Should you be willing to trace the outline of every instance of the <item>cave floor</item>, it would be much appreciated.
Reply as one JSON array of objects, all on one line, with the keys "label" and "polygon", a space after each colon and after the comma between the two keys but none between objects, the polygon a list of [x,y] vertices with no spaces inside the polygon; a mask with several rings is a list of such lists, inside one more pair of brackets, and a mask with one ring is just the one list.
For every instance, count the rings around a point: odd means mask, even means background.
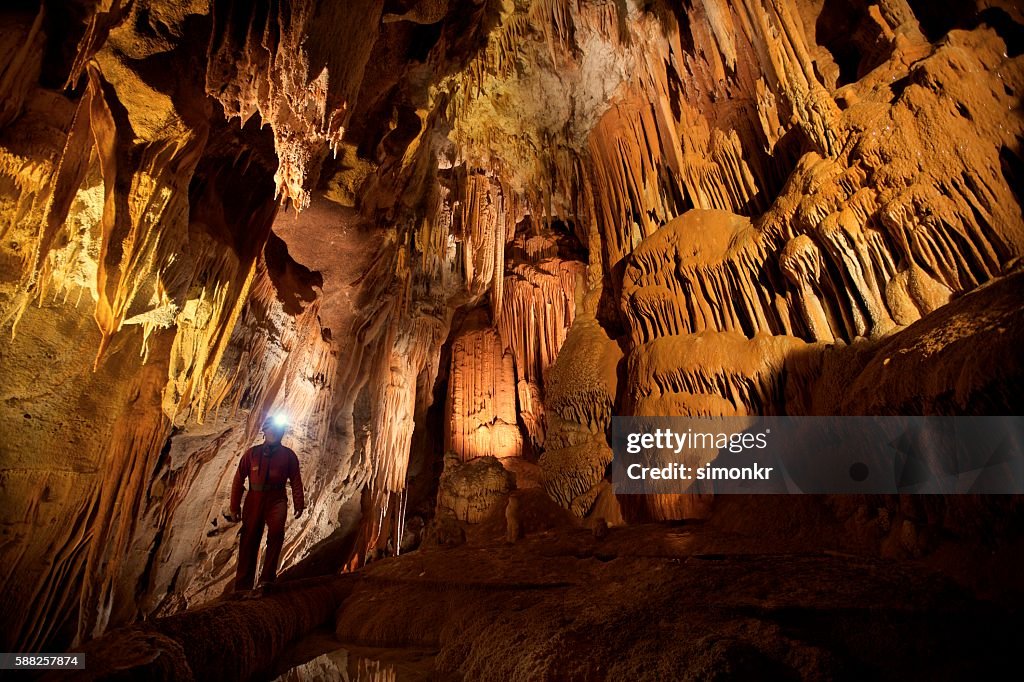
[{"label": "cave floor", "polygon": [[376,562],[361,570],[359,583],[340,608],[334,633],[318,631],[293,646],[271,674],[285,680],[347,678],[354,680],[491,679],[864,679],[967,679],[1008,670],[1021,638],[1018,600],[984,600],[923,563],[818,550],[766,551],[786,544],[724,533],[699,524],[655,524],[613,529],[601,540],[583,528],[548,530],[514,543],[479,541],[451,549],[428,549]]}]

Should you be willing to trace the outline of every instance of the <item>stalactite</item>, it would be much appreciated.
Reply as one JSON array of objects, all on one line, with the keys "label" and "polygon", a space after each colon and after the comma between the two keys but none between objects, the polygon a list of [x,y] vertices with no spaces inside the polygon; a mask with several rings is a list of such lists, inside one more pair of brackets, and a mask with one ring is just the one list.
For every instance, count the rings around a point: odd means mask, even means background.
[{"label": "stalactite", "polygon": [[[262,12],[254,12],[249,3],[217,0],[211,9],[214,23],[207,59],[206,91],[221,102],[227,116],[240,118],[243,123],[256,113],[272,127],[279,164],[275,179],[278,197],[292,201],[298,209],[307,207],[323,161],[328,151],[339,151],[350,103],[356,96],[373,43],[374,31],[359,31],[341,38],[336,32],[339,26],[375,25],[382,14],[383,0],[362,0],[321,8],[311,0],[287,3],[274,1]],[[345,46],[343,50],[330,50],[328,44]]]},{"label": "stalactite", "polygon": [[805,235],[800,235],[787,243],[780,255],[780,267],[788,279],[797,289],[797,299],[804,319],[812,336],[823,341],[834,341],[830,322],[820,299],[821,255],[813,241]]},{"label": "stalactite", "polygon": [[631,257],[624,276],[622,305],[630,324],[633,345],[640,345],[660,336],[683,335],[707,330],[740,332],[751,336],[757,332],[784,333],[790,326],[788,316],[778,308],[765,263],[772,245],[746,219],[720,211],[703,211],[693,210],[674,220],[639,245]]},{"label": "stalactite", "polygon": [[[188,208],[186,187],[205,141],[205,130],[193,131],[181,125],[173,137],[128,143],[128,132],[117,128],[103,90],[104,79],[97,65],[88,68],[88,82],[56,169],[56,179],[46,204],[43,230],[37,236],[22,275],[21,307],[8,312],[15,326],[29,300],[28,291],[41,298],[54,277],[52,253],[58,236],[65,230],[73,201],[90,168],[90,160],[95,157],[104,188],[104,205],[96,239],[100,247],[96,258],[95,315],[101,334],[97,364],[114,334],[118,332],[132,311],[148,305],[167,307],[155,277],[168,267],[181,243]],[[129,200],[123,204],[115,199],[115,190],[127,185]],[[117,161],[123,155],[134,160],[125,167]],[[82,239],[79,235],[67,235],[70,241]]]},{"label": "stalactite", "polygon": [[809,54],[805,32],[799,17],[788,3],[770,3],[766,5],[759,0],[745,0],[737,5],[742,26],[748,35],[777,90],[784,95],[797,122],[822,155],[834,156],[839,152],[846,135],[839,122],[839,109],[814,72],[813,61]]},{"label": "stalactite", "polygon": [[[566,259],[547,257],[536,261],[516,264],[505,278],[505,293],[502,305],[503,313],[497,322],[503,342],[512,351],[518,377],[532,383],[543,384],[543,372],[553,363],[575,316],[577,279],[583,275],[583,263]],[[542,244],[543,238],[529,239],[520,236],[516,242],[517,247],[531,258],[544,253],[545,248],[551,248],[551,243]]]},{"label": "stalactite", "polygon": [[390,328],[384,336],[383,361],[377,367],[378,376],[374,386],[372,452],[374,467],[374,485],[377,489],[397,493],[405,488],[416,405],[418,383],[424,373],[431,379],[436,376],[438,351],[447,333],[450,312],[437,317],[431,308],[418,308],[407,318],[396,320],[403,328]]},{"label": "stalactite", "polygon": [[102,47],[107,39],[112,28],[123,19],[127,7],[123,0],[100,0],[92,4],[89,9],[85,23],[85,29],[77,44],[74,57],[67,76],[65,87],[70,87],[76,84],[87,72],[89,62]]},{"label": "stalactite", "polygon": [[[229,173],[239,170],[236,164],[223,165],[224,160],[218,159],[202,167],[204,178],[193,190],[191,220],[196,229],[196,240],[208,247],[198,251],[190,267],[179,266],[188,298],[182,303],[174,321],[178,331],[172,350],[169,379],[164,399],[164,411],[179,423],[192,419],[201,424],[211,410],[215,409],[226,387],[217,385],[217,373],[247,299],[251,295],[260,261],[277,209],[276,203],[258,195],[262,185],[252,177],[237,184],[228,179]],[[248,233],[252,241],[243,249],[225,248],[201,236],[201,227],[215,232]]]},{"label": "stalactite", "polygon": [[480,173],[469,173],[465,181],[465,190],[461,202],[460,225],[462,242],[463,270],[469,292],[475,295],[489,290],[495,318],[500,318],[503,287],[502,271],[504,266],[504,253],[507,236],[514,232],[515,216],[514,204],[494,179]]},{"label": "stalactite", "polygon": [[661,337],[636,348],[629,356],[626,367],[629,380],[626,401],[630,414],[653,416],[671,414],[694,416],[711,416],[779,413],[783,407],[781,369],[788,351],[804,345],[791,337],[760,334],[750,341],[738,333],[705,331],[697,334]]}]

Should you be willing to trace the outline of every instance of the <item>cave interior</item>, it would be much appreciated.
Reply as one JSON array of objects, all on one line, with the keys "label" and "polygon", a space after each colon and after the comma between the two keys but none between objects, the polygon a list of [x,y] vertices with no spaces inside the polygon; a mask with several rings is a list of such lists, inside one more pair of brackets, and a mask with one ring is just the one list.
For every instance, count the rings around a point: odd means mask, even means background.
[{"label": "cave interior", "polygon": [[[613,484],[613,416],[1024,415],[1024,6],[1011,0],[10,0],[0,10],[0,648],[14,652],[85,652],[78,679],[206,680],[983,679],[1014,666],[1022,637],[1024,504],[1017,494],[621,495]],[[286,523],[279,580],[250,592],[233,589],[241,527],[228,508],[236,466],[272,414],[288,417],[284,443],[300,460],[307,506]]]}]

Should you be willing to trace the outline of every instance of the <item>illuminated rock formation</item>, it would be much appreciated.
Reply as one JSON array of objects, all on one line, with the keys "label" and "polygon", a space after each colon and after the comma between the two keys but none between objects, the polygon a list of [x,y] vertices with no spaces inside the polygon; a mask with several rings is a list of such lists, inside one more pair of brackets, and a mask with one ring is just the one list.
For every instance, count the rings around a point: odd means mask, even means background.
[{"label": "illuminated rock formation", "polygon": [[504,351],[498,333],[489,324],[485,314],[480,311],[467,320],[451,345],[452,359],[448,382],[449,391],[445,404],[445,448],[459,455],[463,461],[486,456],[501,458],[522,456],[522,438],[516,420],[515,376],[511,354]]},{"label": "illuminated rock formation", "polygon": [[612,452],[607,441],[617,391],[617,367],[622,356],[618,345],[606,335],[595,319],[593,309],[596,304],[592,295],[584,313],[577,317],[567,336],[562,354],[546,375],[546,427],[545,450],[540,460],[545,489],[553,499],[580,517],[588,515],[601,491],[606,469],[612,461]]},{"label": "illuminated rock formation", "polygon": [[320,3],[311,0],[257,7],[231,0],[212,4],[212,22],[205,83],[206,92],[219,101],[227,118],[239,118],[243,124],[256,114],[272,128],[279,165],[274,177],[278,194],[301,208],[307,207],[323,161],[329,151],[336,153],[341,146],[346,120],[359,88],[376,36],[372,31],[352,31],[349,27],[376,23],[380,19],[384,0]]},{"label": "illuminated rock formation", "polygon": [[[516,372],[516,385],[520,418],[534,450],[541,450],[545,444],[544,375],[558,355],[576,315],[578,287],[584,273],[584,264],[572,257],[575,243],[572,236],[545,231],[539,234],[519,234],[511,245],[510,262],[504,282],[504,294],[501,305],[502,315],[497,324],[503,342],[512,354]],[[532,225],[526,229],[533,232]]]}]

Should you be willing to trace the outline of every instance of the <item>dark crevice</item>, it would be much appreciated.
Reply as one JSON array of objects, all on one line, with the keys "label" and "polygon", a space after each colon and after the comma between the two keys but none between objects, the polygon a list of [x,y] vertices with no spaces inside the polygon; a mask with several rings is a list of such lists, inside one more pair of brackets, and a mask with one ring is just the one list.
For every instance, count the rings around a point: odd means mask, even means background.
[{"label": "dark crevice", "polygon": [[1021,156],[1021,151],[1024,140],[1018,138],[1016,149],[1004,145],[1000,150],[999,155],[1002,173],[1007,184],[1019,204],[1024,204],[1024,160]]}]

